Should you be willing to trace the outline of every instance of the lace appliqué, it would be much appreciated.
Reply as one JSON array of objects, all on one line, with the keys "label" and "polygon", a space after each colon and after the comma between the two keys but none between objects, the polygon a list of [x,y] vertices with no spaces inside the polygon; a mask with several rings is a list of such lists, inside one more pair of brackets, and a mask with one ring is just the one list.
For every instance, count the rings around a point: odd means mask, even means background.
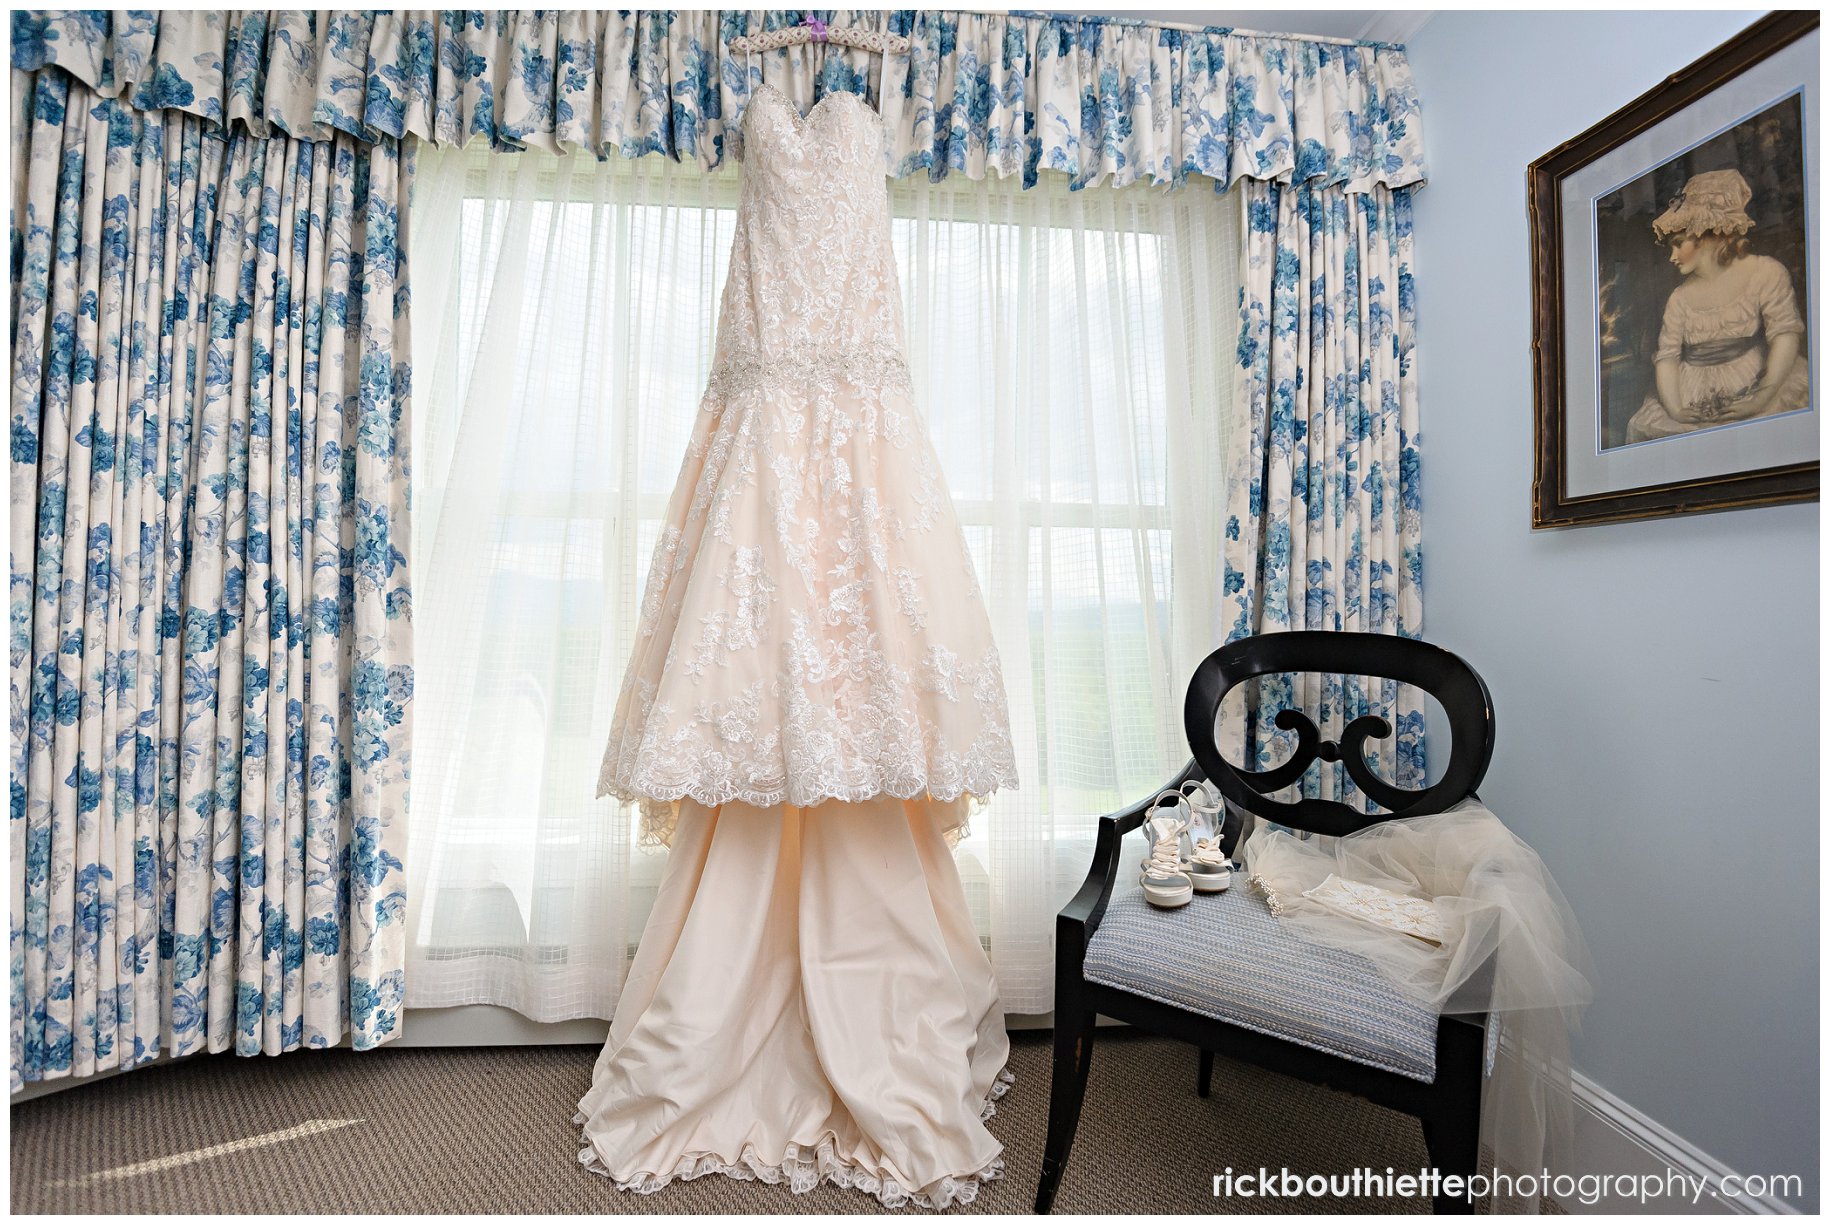
[{"label": "lace appliqu\u00e9", "polygon": [[[960,1176],[947,1176],[927,1190],[911,1190],[837,1155],[833,1133],[827,1130],[814,1144],[787,1143],[781,1162],[769,1162],[747,1145],[735,1163],[727,1163],[712,1153],[684,1154],[671,1170],[618,1180],[587,1139],[577,1156],[580,1164],[593,1173],[616,1180],[617,1189],[652,1195],[677,1180],[686,1181],[716,1173],[742,1181],[760,1181],[774,1186],[786,1183],[793,1194],[806,1194],[824,1182],[869,1193],[889,1210],[911,1205],[936,1211],[975,1200],[982,1184],[1004,1178],[1007,1168],[1000,1157],[981,1170]],[[996,1114],[995,1102],[1009,1092],[1015,1077],[1007,1068],[999,1073],[981,1109],[981,1123]],[[575,1113],[573,1123],[581,1126],[587,1121],[583,1113]]]},{"label": "lace appliqu\u00e9", "polygon": [[[998,657],[991,645],[978,660],[964,663],[946,647],[932,647],[918,669],[903,670],[863,639],[847,639],[833,659],[802,621],[790,639],[789,664],[772,683],[759,680],[721,700],[699,702],[683,718],[653,699],[653,686],[638,685],[632,696],[628,741],[616,728],[600,775],[598,792],[640,804],[640,845],[669,846],[678,816],[677,800],[689,797],[708,807],[738,802],[762,809],[784,804],[808,809],[831,800],[858,803],[878,795],[946,801],[983,798],[1019,785]],[[857,704],[814,700],[813,692],[861,695]],[[826,682],[847,673],[859,674],[864,684],[830,688]]]}]

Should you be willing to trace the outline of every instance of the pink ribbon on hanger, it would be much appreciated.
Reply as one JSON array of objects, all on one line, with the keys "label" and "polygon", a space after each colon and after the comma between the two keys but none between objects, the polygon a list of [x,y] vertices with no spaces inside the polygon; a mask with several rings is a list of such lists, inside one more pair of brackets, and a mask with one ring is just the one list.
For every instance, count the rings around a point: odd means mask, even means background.
[{"label": "pink ribbon on hanger", "polygon": [[813,41],[824,43],[828,40],[828,24],[817,17],[809,16],[803,24],[811,30],[811,37]]}]

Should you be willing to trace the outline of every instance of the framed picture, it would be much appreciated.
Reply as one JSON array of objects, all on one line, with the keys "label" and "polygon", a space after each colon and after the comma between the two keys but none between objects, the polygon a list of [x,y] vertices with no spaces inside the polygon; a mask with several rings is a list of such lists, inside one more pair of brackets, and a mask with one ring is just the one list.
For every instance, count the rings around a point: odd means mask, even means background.
[{"label": "framed picture", "polygon": [[1534,528],[1572,526],[1817,499],[1820,380],[1812,341],[1818,298],[1818,14],[1812,10],[1773,13],[1587,131],[1532,163],[1527,173],[1533,256],[1535,407]]}]

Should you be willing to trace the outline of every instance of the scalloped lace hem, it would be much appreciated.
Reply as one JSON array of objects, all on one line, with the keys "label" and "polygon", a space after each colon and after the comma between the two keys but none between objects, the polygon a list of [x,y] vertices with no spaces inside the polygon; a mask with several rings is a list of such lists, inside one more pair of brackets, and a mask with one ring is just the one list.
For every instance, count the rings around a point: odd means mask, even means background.
[{"label": "scalloped lace hem", "polygon": [[709,788],[700,783],[660,784],[648,779],[618,777],[607,770],[600,777],[597,794],[631,802],[670,802],[688,797],[709,808],[738,801],[761,809],[785,804],[807,809],[829,801],[859,803],[883,794],[905,800],[923,795],[943,803],[961,798],[984,799],[1000,789],[1019,790],[1019,779],[1013,768],[962,782],[952,788],[936,790],[923,778],[900,784],[880,781],[850,787],[825,783],[798,791],[790,785],[763,791],[744,787]]},{"label": "scalloped lace hem", "polygon": [[915,782],[905,791],[895,785],[873,784],[852,788],[826,786],[796,797],[787,787],[763,792],[746,788],[714,789],[692,783],[669,787],[611,777],[600,778],[598,797],[608,796],[638,805],[640,816],[638,846],[670,848],[678,819],[677,801],[688,798],[710,809],[733,803],[742,803],[762,810],[786,804],[801,809],[809,809],[828,802],[862,803],[882,795],[905,801],[923,797],[942,804],[965,798],[968,802],[966,814],[947,834],[950,846],[969,835],[968,818],[982,810],[996,790],[1019,790],[1017,775],[1014,771],[964,783],[952,789],[936,792],[923,781]]},{"label": "scalloped lace hem", "polygon": [[[789,1142],[780,1163],[765,1162],[751,1145],[746,1145],[735,1163],[726,1163],[713,1153],[686,1153],[666,1173],[643,1173],[625,1181],[610,1171],[587,1138],[577,1158],[589,1172],[614,1180],[617,1189],[652,1195],[676,1180],[689,1181],[706,1175],[719,1174],[741,1181],[758,1181],[772,1185],[786,1183],[793,1194],[806,1194],[824,1182],[862,1191],[875,1197],[885,1208],[896,1209],[911,1205],[936,1211],[975,1200],[982,1184],[1005,1177],[1005,1163],[1000,1156],[978,1171],[960,1176],[946,1176],[926,1190],[907,1190],[893,1179],[883,1178],[836,1153],[834,1133],[826,1131],[815,1147]],[[993,1083],[980,1114],[981,1123],[996,1114],[995,1102],[1009,1092],[1015,1075],[1006,1067]],[[582,1112],[575,1112],[573,1123],[581,1126],[587,1121]]]}]

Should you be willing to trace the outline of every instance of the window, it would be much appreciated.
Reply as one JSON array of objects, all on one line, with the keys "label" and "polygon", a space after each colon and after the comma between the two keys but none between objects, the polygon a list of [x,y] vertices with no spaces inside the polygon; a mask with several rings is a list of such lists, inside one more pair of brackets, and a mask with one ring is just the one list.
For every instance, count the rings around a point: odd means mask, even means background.
[{"label": "window", "polygon": [[[662,861],[633,847],[630,814],[592,794],[649,561],[707,375],[737,200],[736,170],[710,175],[656,158],[599,164],[582,157],[425,151],[411,231],[417,272],[414,490],[419,690],[409,871],[414,875],[410,1005],[497,1002],[544,1020],[609,1015]],[[1186,758],[1179,709],[1182,681],[1215,642],[1223,448],[1237,321],[1238,207],[1203,188],[1070,191],[1053,175],[1034,191],[999,182],[892,183],[893,231],[916,387],[984,588],[1004,663],[1023,788],[994,798],[958,855],[1010,1011],[1047,1011],[1054,914],[1084,873],[1095,817],[1152,790]]]}]

